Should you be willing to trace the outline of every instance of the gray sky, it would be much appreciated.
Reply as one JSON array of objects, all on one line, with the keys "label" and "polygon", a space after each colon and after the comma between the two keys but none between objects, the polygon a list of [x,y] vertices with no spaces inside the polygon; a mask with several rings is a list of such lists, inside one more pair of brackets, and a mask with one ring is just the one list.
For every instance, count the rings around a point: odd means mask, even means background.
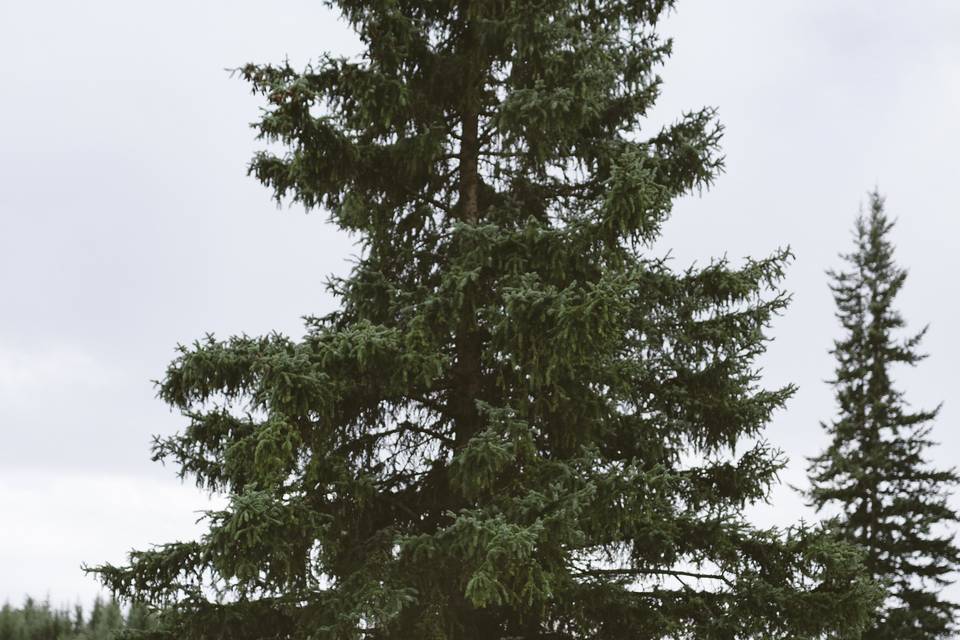
[{"label": "gray sky", "polygon": [[[92,598],[98,586],[79,571],[79,563],[120,562],[128,549],[193,535],[206,497],[148,458],[151,433],[172,433],[182,422],[155,398],[151,380],[161,377],[175,345],[204,335],[280,331],[300,336],[300,315],[328,312],[335,304],[321,287],[326,274],[346,272],[353,243],[318,214],[307,216],[298,208],[279,210],[244,169],[256,145],[249,127],[262,103],[224,68],[288,58],[298,65],[326,51],[355,52],[355,41],[319,0],[168,2],[11,0],[0,3],[0,599],[18,603],[26,592],[60,603]],[[830,342],[838,335],[824,270],[839,265],[836,254],[849,249],[851,223],[868,189],[878,185],[899,225],[894,233],[899,260],[912,274],[899,302],[913,329],[931,323],[926,349],[933,355],[918,368],[898,374],[899,383],[917,407],[946,403],[935,431],[937,465],[952,465],[960,448],[954,366],[960,359],[960,342],[951,322],[960,311],[955,274],[960,273],[960,224],[954,191],[960,146],[960,2],[946,0],[909,3],[875,0],[681,0],[663,30],[676,38],[675,54],[662,72],[666,86],[654,118],[664,120],[706,104],[718,106],[726,129],[727,172],[710,192],[679,202],[661,245],[672,249],[678,266],[717,255],[760,256],[789,243],[797,255],[785,285],[795,296],[764,362],[769,383],[796,382],[801,390],[767,433],[793,460],[783,480],[803,484],[803,457],[818,452],[825,442],[817,422],[832,415]],[[756,516],[757,522],[784,524],[813,517],[785,487]]]}]

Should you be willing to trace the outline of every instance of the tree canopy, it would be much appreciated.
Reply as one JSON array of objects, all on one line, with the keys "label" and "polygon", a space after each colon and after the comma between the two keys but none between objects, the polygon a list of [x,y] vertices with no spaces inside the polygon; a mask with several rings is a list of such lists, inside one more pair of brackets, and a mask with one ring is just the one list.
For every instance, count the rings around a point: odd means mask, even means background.
[{"label": "tree canopy", "polygon": [[165,634],[178,638],[484,639],[794,638],[853,632],[866,621],[876,599],[876,587],[861,575],[857,551],[816,530],[758,530],[744,520],[744,507],[766,499],[784,460],[761,436],[793,388],[763,389],[754,359],[765,350],[767,326],[788,300],[778,287],[788,252],[734,265],[725,260],[679,271],[650,250],[677,197],[708,186],[721,171],[720,127],[711,108],[685,113],[667,127],[648,132],[643,123],[661,88],[657,70],[672,48],[654,29],[671,2],[656,0],[342,0],[333,2],[361,39],[365,53],[355,60],[328,55],[302,70],[286,64],[244,66],[241,74],[268,103],[256,127],[269,148],[252,159],[251,172],[282,201],[325,210],[336,225],[357,235],[363,251],[348,277],[330,280],[341,307],[329,316],[307,318],[305,336],[209,337],[183,348],[160,384],[160,396],[188,419],[182,433],[156,441],[154,453],[200,485],[229,497],[229,507],[209,513],[204,536],[133,553],[127,566],[102,566],[98,574],[116,593],[164,607]]}]

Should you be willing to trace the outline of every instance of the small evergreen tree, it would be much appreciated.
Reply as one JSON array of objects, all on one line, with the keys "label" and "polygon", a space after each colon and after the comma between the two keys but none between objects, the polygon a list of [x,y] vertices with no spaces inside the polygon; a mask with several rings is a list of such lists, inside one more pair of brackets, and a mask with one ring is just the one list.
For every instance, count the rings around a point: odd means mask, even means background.
[{"label": "small evergreen tree", "polygon": [[865,550],[868,571],[889,586],[890,598],[864,638],[871,640],[922,640],[953,637],[956,605],[937,595],[960,558],[951,535],[945,533],[942,526],[958,522],[958,513],[948,505],[949,490],[959,479],[954,470],[934,471],[927,462],[931,428],[939,410],[913,411],[891,381],[895,365],[914,365],[926,357],[917,351],[926,329],[902,339],[897,334],[906,323],[893,304],[907,277],[906,271],[896,265],[889,236],[894,223],[885,215],[883,198],[875,191],[870,194],[869,214],[856,219],[854,252],[844,256],[849,270],[831,273],[832,288],[844,334],[832,351],[837,360],[834,386],[840,415],[824,427],[832,438],[827,450],[811,460],[809,501],[819,510],[832,505],[842,512],[835,524],[842,535]]},{"label": "small evergreen tree", "polygon": [[105,621],[105,606],[101,597],[99,595],[95,598],[89,619],[87,623],[87,629],[92,632],[94,630],[103,628],[106,626]]},{"label": "small evergreen tree", "polygon": [[19,631],[20,623],[19,617],[16,612],[7,601],[0,610],[0,640],[19,640],[20,635]]},{"label": "small evergreen tree", "polygon": [[860,627],[877,595],[850,547],[801,527],[785,532],[754,530],[742,517],[745,505],[766,499],[783,460],[759,438],[773,411],[783,406],[792,389],[761,390],[754,358],[765,349],[767,323],[787,302],[776,286],[788,255],[783,253],[735,267],[723,261],[678,273],[648,250],[678,196],[709,184],[719,171],[719,128],[710,109],[698,111],[651,135],[640,128],[660,89],[655,69],[671,50],[653,31],[670,2],[659,0],[338,0],[337,4],[366,47],[361,60],[327,58],[302,72],[287,66],[246,66],[241,73],[271,105],[258,125],[262,137],[288,151],[257,155],[250,170],[280,198],[327,209],[338,225],[359,235],[364,251],[350,277],[331,284],[343,307],[328,317],[310,319],[302,341],[275,335],[203,341],[183,350],[160,384],[160,396],[190,420],[184,432],[156,442],[155,458],[171,460],[201,485],[229,496],[229,507],[208,514],[209,529],[200,539],[134,552],[128,566],[98,568],[104,583],[120,594],[164,606],[165,631],[173,638],[501,639],[812,638]]}]

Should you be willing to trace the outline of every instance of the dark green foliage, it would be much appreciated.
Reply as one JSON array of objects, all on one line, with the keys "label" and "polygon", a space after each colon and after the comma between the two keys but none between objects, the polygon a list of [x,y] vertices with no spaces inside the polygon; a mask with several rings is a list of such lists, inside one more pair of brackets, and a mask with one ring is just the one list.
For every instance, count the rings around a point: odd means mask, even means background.
[{"label": "dark green foliage", "polygon": [[895,365],[914,365],[925,357],[916,350],[926,330],[902,339],[896,335],[906,324],[893,304],[906,279],[906,271],[895,264],[889,235],[894,223],[885,216],[882,197],[876,192],[870,194],[870,213],[857,219],[854,252],[844,257],[850,269],[831,274],[834,296],[845,335],[833,347],[838,363],[833,382],[840,415],[825,427],[833,439],[824,453],[811,460],[809,500],[815,508],[839,507],[842,513],[835,524],[840,533],[866,551],[866,565],[871,574],[889,585],[889,597],[883,611],[863,638],[897,640],[953,638],[956,605],[937,596],[960,559],[960,553],[943,526],[959,521],[957,513],[948,505],[949,490],[960,480],[954,471],[935,471],[927,463],[931,426],[939,411],[911,411],[902,393],[893,386],[891,378]]},{"label": "dark green foliage", "polygon": [[27,598],[23,607],[18,609],[6,604],[0,610],[0,640],[111,640],[124,630],[149,631],[155,627],[154,617],[144,606],[134,605],[129,608],[125,620],[119,604],[112,600],[107,603],[97,598],[87,621],[79,604],[73,609],[52,609],[48,601],[38,605],[34,599]]},{"label": "dark green foliage", "polygon": [[182,350],[160,385],[160,396],[190,421],[182,434],[156,441],[155,458],[171,461],[200,485],[229,496],[228,507],[208,514],[209,531],[200,539],[134,552],[127,566],[97,569],[115,593],[162,605],[170,638],[496,639],[812,638],[855,629],[867,620],[877,595],[850,547],[803,527],[784,532],[753,530],[742,517],[744,506],[765,499],[784,460],[761,440],[764,427],[793,390],[762,390],[753,360],[766,348],[765,329],[787,300],[777,288],[787,253],[735,266],[723,261],[678,273],[649,251],[676,197],[709,184],[720,170],[719,127],[709,109],[686,114],[673,125],[648,135],[640,126],[658,94],[657,68],[671,49],[652,30],[669,1],[343,0],[336,3],[367,45],[361,60],[326,58],[301,72],[287,66],[246,66],[241,73],[270,104],[257,126],[263,139],[285,152],[258,154],[250,171],[278,197],[326,209],[336,224],[357,234],[364,251],[349,277],[330,284],[342,307],[328,317],[309,319],[303,340],[278,336],[206,339]]}]

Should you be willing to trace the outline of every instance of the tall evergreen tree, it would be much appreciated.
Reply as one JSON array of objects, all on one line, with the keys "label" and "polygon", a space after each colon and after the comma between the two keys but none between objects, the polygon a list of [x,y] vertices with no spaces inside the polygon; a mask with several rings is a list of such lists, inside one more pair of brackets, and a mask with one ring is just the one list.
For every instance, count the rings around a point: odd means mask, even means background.
[{"label": "tall evergreen tree", "polygon": [[939,409],[913,411],[891,380],[895,365],[915,365],[926,356],[917,351],[926,329],[904,338],[897,335],[906,323],[893,304],[908,274],[895,263],[889,235],[894,223],[885,215],[883,198],[875,191],[870,194],[869,214],[856,219],[854,252],[844,256],[849,269],[830,273],[837,314],[845,332],[832,351],[838,361],[834,381],[839,417],[824,426],[832,438],[826,451],[811,460],[809,500],[818,510],[831,506],[842,511],[836,523],[843,536],[866,550],[866,566],[872,575],[890,585],[888,602],[863,638],[897,640],[953,638],[957,606],[938,595],[960,559],[960,553],[944,526],[958,522],[958,513],[947,504],[950,490],[960,479],[953,470],[939,471],[929,466],[930,431]]},{"label": "tall evergreen tree", "polygon": [[309,319],[301,341],[277,335],[203,340],[183,349],[160,384],[160,396],[190,420],[183,433],[156,441],[155,458],[171,460],[200,485],[229,496],[229,507],[208,513],[209,530],[199,539],[134,552],[127,566],[100,566],[101,579],[118,593],[165,606],[164,623],[171,638],[547,639],[602,638],[811,638],[855,629],[867,619],[877,593],[850,547],[806,529],[756,530],[743,521],[743,507],[766,498],[783,460],[759,438],[772,413],[783,405],[792,389],[761,390],[753,360],[765,348],[767,323],[787,302],[777,287],[787,253],[733,267],[724,260],[678,273],[649,250],[678,195],[709,185],[720,169],[718,126],[710,109],[690,113],[650,136],[640,128],[660,89],[655,70],[671,49],[653,30],[669,2],[658,0],[337,0],[336,4],[366,46],[359,60],[328,57],[305,69],[249,65],[241,73],[270,104],[257,126],[263,139],[287,150],[255,156],[250,171],[278,197],[328,211],[337,225],[358,235],[364,252],[349,277],[330,283],[342,306],[330,316]]}]

